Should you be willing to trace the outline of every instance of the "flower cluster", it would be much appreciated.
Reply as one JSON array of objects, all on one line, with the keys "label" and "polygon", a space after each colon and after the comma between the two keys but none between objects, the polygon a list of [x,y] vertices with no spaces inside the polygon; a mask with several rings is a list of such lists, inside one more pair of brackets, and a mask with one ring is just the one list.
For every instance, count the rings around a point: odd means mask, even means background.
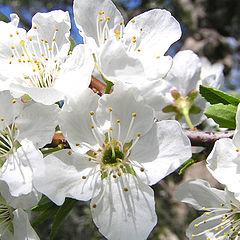
[{"label": "flower cluster", "polygon": [[[74,0],[73,7],[75,21],[84,42],[76,46],[70,52],[70,18],[68,12],[57,10],[46,13],[37,13],[32,19],[32,28],[28,31],[18,27],[19,20],[17,14],[12,14],[10,23],[0,22],[1,35],[0,40],[0,228],[0,239],[39,239],[29,222],[27,211],[37,204],[42,194],[60,207],[67,198],[85,201],[91,200],[90,205],[93,221],[103,235],[108,239],[146,239],[157,223],[155,209],[154,192],[150,186],[155,184],[178,168],[191,157],[191,143],[182,128],[187,126],[192,129],[204,119],[203,112],[207,104],[206,100],[199,95],[199,84],[220,88],[223,80],[222,65],[212,67],[190,50],[178,52],[174,58],[165,55],[170,46],[181,37],[180,24],[167,10],[154,9],[134,17],[125,25],[122,16],[111,0]],[[238,215],[239,203],[222,198],[221,214],[214,210],[214,216],[226,216],[226,222],[217,224],[220,228],[225,225],[227,230],[234,225]],[[214,159],[222,159],[218,145],[229,145],[229,160],[233,154],[237,160],[238,153],[238,130],[233,140],[219,142],[209,160],[209,167],[215,175],[222,175],[221,168],[215,169]],[[50,142],[57,131],[64,137],[66,143],[53,148]],[[204,235],[203,221],[212,221],[208,219],[198,221],[199,230],[192,235]],[[104,87],[105,95],[94,86],[93,80]],[[228,169],[238,171],[237,162],[230,164],[230,159]],[[229,182],[229,190],[237,192],[234,185]],[[235,231],[229,230],[233,236],[238,230],[237,226]],[[226,181],[221,178],[224,183],[228,184],[226,173]]]}]

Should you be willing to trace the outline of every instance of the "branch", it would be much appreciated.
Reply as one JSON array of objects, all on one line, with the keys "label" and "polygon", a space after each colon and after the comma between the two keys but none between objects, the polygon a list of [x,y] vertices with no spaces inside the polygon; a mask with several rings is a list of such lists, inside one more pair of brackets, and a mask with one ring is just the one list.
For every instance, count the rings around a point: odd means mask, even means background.
[{"label": "branch", "polygon": [[220,139],[225,138],[232,138],[234,134],[235,131],[233,130],[222,132],[210,132],[198,131],[184,130],[184,132],[188,137],[190,139],[192,147],[193,146],[200,146],[204,147],[211,148],[213,147],[215,142]]}]

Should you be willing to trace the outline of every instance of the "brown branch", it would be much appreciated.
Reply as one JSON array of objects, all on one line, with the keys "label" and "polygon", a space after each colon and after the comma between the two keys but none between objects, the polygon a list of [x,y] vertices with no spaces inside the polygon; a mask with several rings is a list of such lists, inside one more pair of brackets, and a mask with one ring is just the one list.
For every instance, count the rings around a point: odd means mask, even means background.
[{"label": "brown branch", "polygon": [[[99,80],[93,76],[92,77],[91,82],[89,87],[96,93],[100,95],[103,95],[105,92],[106,88],[106,84],[103,83]],[[112,93],[112,90],[109,92]]]},{"label": "brown branch", "polygon": [[215,142],[220,139],[225,138],[232,138],[234,134],[234,130],[222,132],[210,132],[198,131],[184,130],[184,133],[187,135],[191,142],[192,146],[200,146],[210,148],[212,148]]}]

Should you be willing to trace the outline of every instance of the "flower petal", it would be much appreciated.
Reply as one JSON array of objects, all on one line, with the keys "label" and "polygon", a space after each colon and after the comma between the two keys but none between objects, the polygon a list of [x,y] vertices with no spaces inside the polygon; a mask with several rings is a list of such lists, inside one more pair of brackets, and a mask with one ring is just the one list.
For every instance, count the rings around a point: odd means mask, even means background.
[{"label": "flower petal", "polygon": [[140,181],[134,176],[128,173],[124,183],[120,178],[114,179],[112,178],[104,179],[101,193],[91,201],[91,210],[94,222],[99,229],[99,230],[108,240],[114,239],[123,240],[127,239],[136,240],[146,239],[154,226],[156,225],[157,219],[155,211],[154,194],[151,188]]}]

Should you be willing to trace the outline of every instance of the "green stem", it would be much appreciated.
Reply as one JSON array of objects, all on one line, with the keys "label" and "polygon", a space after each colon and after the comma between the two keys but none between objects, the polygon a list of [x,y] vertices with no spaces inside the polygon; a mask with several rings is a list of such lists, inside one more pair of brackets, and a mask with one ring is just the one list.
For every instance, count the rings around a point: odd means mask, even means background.
[{"label": "green stem", "polygon": [[40,151],[44,154],[48,154],[56,152],[61,150],[64,149],[64,145],[63,144],[59,144],[56,148],[52,148],[47,150],[42,150]]},{"label": "green stem", "polygon": [[110,94],[111,89],[114,84],[110,81],[107,80],[105,81],[107,85],[106,87],[105,94]]},{"label": "green stem", "polygon": [[188,125],[191,130],[194,130],[195,129],[192,123],[189,115],[189,111],[183,111],[183,114]]}]

